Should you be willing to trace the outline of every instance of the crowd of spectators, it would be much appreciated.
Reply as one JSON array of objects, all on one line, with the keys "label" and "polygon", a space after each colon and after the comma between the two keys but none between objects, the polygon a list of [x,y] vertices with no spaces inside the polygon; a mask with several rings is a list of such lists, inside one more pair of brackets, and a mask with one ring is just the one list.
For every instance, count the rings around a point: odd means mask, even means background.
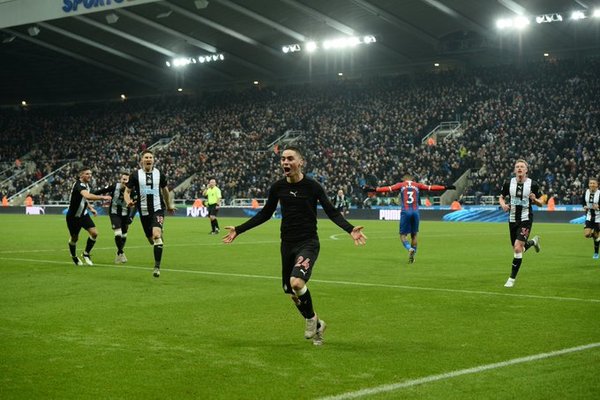
[{"label": "crowd of spectators", "polygon": [[[239,92],[209,93],[197,96],[158,97],[89,105],[44,107],[18,111],[0,111],[0,130],[7,139],[0,147],[0,162],[9,163],[19,158],[33,160],[35,167],[10,182],[10,190],[18,191],[67,163],[71,166],[53,174],[44,188],[46,200],[67,200],[79,164],[92,167],[96,188],[113,182],[120,171],[136,168],[140,151],[162,138],[169,138],[156,151],[157,164],[167,175],[172,189],[188,179],[189,183],[176,193],[176,197],[191,200],[200,197],[203,187],[212,176],[216,179],[226,201],[236,198],[265,198],[270,183],[281,176],[277,152],[270,144],[288,130],[302,131],[298,144],[305,150],[307,161],[306,172],[321,182],[331,195],[341,188],[359,205],[364,195],[358,190],[370,174],[382,184],[395,183],[408,172],[424,183],[450,185],[466,171],[474,171],[465,195],[498,195],[504,180],[510,176],[515,158],[524,157],[531,165],[530,176],[540,182],[543,191],[560,203],[577,203],[589,177],[600,173],[597,169],[600,107],[600,61],[589,60],[584,62],[567,61],[481,68],[472,70],[335,82],[328,84],[254,88]],[[432,143],[423,143],[421,139],[442,121],[461,121],[464,128],[462,134]]]}]

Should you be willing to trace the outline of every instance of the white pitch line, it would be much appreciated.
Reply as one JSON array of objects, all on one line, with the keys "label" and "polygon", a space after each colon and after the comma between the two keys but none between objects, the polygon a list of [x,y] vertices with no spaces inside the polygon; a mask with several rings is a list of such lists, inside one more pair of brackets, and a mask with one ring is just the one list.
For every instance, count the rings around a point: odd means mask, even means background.
[{"label": "white pitch line", "polygon": [[[310,281],[327,284],[344,285],[366,287],[374,287],[394,289],[430,291],[493,296],[499,296],[548,300],[585,302],[590,303],[600,303],[600,299],[591,299],[570,297],[550,296],[508,293],[468,290],[410,286],[360,282],[313,279]],[[238,277],[262,279],[275,280],[282,278],[273,276],[218,272],[174,269],[168,268],[160,268],[164,272],[173,272],[206,275],[232,277]],[[30,262],[65,265],[66,264],[72,265],[72,262],[21,258],[0,257],[0,260]],[[151,266],[137,266],[129,264],[125,265],[106,264],[94,263],[95,266],[107,267],[119,269],[132,269],[151,270]]]},{"label": "white pitch line", "polygon": [[320,398],[317,400],[343,400],[352,399],[384,393],[433,382],[449,379],[465,375],[480,373],[486,371],[505,367],[550,358],[600,347],[600,343],[593,343],[589,344],[550,352],[537,354],[519,358],[511,359],[506,361],[478,366],[425,377],[392,384],[388,384],[360,390]]}]

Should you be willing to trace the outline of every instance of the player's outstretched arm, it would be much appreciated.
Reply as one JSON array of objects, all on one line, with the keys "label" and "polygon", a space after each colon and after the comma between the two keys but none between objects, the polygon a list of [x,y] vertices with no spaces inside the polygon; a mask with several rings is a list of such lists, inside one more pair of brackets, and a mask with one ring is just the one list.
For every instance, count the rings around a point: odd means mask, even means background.
[{"label": "player's outstretched arm", "polygon": [[353,229],[350,233],[350,234],[354,241],[355,245],[364,245],[366,244],[366,240],[367,238],[362,231],[363,227],[364,226],[357,226],[353,228]]},{"label": "player's outstretched arm", "polygon": [[228,244],[234,241],[235,239],[238,235],[234,226],[226,226],[225,229],[229,231],[228,232],[222,239],[223,243]]}]

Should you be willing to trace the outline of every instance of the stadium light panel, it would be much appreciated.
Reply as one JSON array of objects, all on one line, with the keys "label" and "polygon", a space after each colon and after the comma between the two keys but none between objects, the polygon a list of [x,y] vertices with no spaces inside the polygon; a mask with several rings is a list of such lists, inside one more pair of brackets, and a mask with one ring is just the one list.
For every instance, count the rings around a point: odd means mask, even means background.
[{"label": "stadium light panel", "polygon": [[33,36],[37,36],[40,32],[40,29],[36,26],[30,26],[27,30],[28,34],[33,37]]},{"label": "stadium light panel", "polygon": [[24,100],[22,101],[21,102],[22,107],[23,106],[27,106],[27,102]]},{"label": "stadium light panel", "polygon": [[105,16],[105,18],[108,24],[114,24],[119,20],[119,16],[118,15],[114,13],[110,13]]},{"label": "stadium light panel", "polygon": [[599,18],[600,18],[600,8],[598,9],[596,9],[594,10],[592,15],[594,16],[592,17]]},{"label": "stadium light panel", "polygon": [[498,19],[496,22],[496,27],[501,30],[504,29],[512,27],[512,20],[510,19]]},{"label": "stadium light panel", "polygon": [[586,17],[584,12],[582,11],[574,11],[573,13],[572,11],[571,18],[573,20],[578,20],[585,19]]},{"label": "stadium light panel", "polygon": [[438,63],[434,63],[435,68],[436,67],[439,67],[441,65]]},{"label": "stadium light panel", "polygon": [[177,90],[178,92],[182,92],[184,90],[182,88],[178,88]]},{"label": "stadium light panel", "polygon": [[259,81],[253,81],[254,86],[255,85],[259,85]]},{"label": "stadium light panel", "polygon": [[339,76],[343,76],[343,72],[338,72],[337,76],[338,75]]},{"label": "stadium light panel", "polygon": [[530,23],[528,18],[521,16],[519,16],[513,19],[513,24],[517,30],[518,29],[521,30],[527,27],[529,24]]},{"label": "stadium light panel", "polygon": [[543,56],[545,57],[549,57],[549,53],[544,53]]},{"label": "stadium light panel", "polygon": [[282,51],[285,53],[291,53],[299,51],[305,51],[311,53],[321,49],[325,50],[336,49],[354,48],[362,44],[369,44],[377,42],[375,36],[371,35],[366,35],[364,36],[353,36],[329,39],[320,42],[314,41],[309,41],[301,45],[299,44],[291,44],[282,46]]},{"label": "stadium light panel", "polygon": [[167,67],[172,67],[179,68],[184,67],[190,64],[202,64],[210,62],[222,61],[225,60],[224,54],[213,54],[209,55],[194,57],[178,57],[166,62],[165,63]]}]

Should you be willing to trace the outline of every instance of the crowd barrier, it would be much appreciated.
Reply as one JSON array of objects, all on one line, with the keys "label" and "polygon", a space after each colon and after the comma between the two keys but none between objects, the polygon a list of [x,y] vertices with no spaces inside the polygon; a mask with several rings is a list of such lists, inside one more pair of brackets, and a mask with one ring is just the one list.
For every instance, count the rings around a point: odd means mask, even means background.
[{"label": "crowd barrier", "polygon": [[[420,208],[421,220],[430,221],[465,222],[508,222],[508,214],[504,212],[497,206],[465,206],[460,210],[453,210],[448,206],[433,206]],[[534,207],[534,222],[567,223],[584,223],[584,212],[581,206],[575,205],[566,205],[564,206],[557,206],[555,210],[550,211],[546,208]],[[398,207],[376,207],[369,209],[350,209],[349,213],[345,215],[348,220],[399,220],[401,211]],[[19,206],[0,207],[0,214],[24,214],[28,215],[65,214],[67,209],[63,206],[46,205],[29,207]],[[221,207],[219,217],[237,217],[248,218],[256,214],[260,210],[246,207]],[[208,216],[208,210],[204,207],[180,207],[174,216],[193,218],[203,218]],[[97,207],[98,215],[104,215],[108,213],[106,208]],[[323,210],[318,208],[318,218],[328,218]],[[279,210],[277,210],[273,217],[280,218]]]}]

